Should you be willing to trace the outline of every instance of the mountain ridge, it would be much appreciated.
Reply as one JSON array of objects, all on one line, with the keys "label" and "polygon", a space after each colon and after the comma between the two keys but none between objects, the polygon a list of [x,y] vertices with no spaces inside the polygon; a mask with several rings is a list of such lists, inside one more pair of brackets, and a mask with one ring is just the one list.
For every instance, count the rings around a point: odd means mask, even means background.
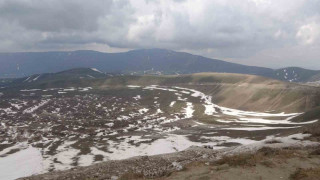
[{"label": "mountain ridge", "polygon": [[[184,52],[179,52],[163,49],[140,49],[126,52],[114,53],[107,53],[89,50],[65,51],[35,52],[0,53],[0,76],[5,78],[10,77],[25,77],[33,74],[52,73],[82,67],[92,67],[100,69],[102,72],[111,73],[138,74],[152,74],[156,75],[167,74],[187,74],[203,72],[217,72],[234,73],[258,75],[285,81],[296,82],[318,81],[320,78],[320,71],[306,69],[295,67],[291,67],[278,69],[274,69],[255,66],[249,66],[205,57]],[[295,71],[293,73],[287,73]]]}]

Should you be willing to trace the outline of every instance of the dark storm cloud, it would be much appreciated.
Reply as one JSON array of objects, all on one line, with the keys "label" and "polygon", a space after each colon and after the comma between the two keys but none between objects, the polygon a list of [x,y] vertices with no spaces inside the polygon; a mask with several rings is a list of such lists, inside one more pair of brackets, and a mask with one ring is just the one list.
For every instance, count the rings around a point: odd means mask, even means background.
[{"label": "dark storm cloud", "polygon": [[39,0],[0,0],[0,22],[3,26],[0,26],[0,40],[3,40],[0,44],[0,51],[9,51],[40,50],[44,47],[50,51],[50,42],[55,48],[59,42],[62,48],[64,44],[107,43],[108,39],[112,39],[123,35],[123,31],[127,29],[129,22],[133,20],[130,16],[131,11],[129,4],[126,0],[109,1],[93,0],[70,0],[66,1],[60,0],[49,0],[45,1]]},{"label": "dark storm cloud", "polygon": [[[8,0],[3,2],[0,7],[0,17],[6,20],[15,22],[26,28],[31,30],[50,31],[74,30],[93,31],[97,29],[98,27],[97,19],[109,11],[112,5],[112,1],[88,1],[74,0],[62,1],[50,0],[44,1],[36,0],[24,1]],[[108,2],[106,3],[99,3],[101,2]]]},{"label": "dark storm cloud", "polygon": [[[131,0],[86,0],[0,0],[0,51],[32,51],[55,50],[65,50],[77,48],[84,49],[110,50],[110,47],[118,49],[155,48],[163,48],[186,51],[215,58],[227,59],[234,62],[275,67],[284,66],[290,64],[305,66],[307,65],[320,67],[318,60],[320,49],[320,17],[319,13],[320,1],[316,0],[246,0],[242,1],[236,0]],[[300,56],[308,52],[308,60],[302,61]]]}]

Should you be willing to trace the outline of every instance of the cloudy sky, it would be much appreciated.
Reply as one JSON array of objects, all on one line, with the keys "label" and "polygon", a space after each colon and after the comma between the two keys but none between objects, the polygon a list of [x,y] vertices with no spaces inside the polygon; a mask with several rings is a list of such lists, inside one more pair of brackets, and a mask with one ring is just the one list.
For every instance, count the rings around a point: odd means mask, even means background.
[{"label": "cloudy sky", "polygon": [[0,0],[0,52],[35,51],[70,50],[87,49],[108,52],[119,52],[133,49],[150,48],[162,48],[202,55],[207,57],[221,59],[238,63],[270,67],[275,68],[287,66],[298,66],[320,70],[320,0]]}]

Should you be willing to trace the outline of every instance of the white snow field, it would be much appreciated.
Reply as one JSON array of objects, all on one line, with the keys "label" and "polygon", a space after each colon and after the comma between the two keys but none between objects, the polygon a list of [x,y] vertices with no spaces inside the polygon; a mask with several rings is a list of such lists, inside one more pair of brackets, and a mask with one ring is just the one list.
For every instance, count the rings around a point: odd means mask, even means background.
[{"label": "white snow field", "polygon": [[13,154],[3,157],[0,158],[0,180],[13,180],[20,177],[23,177],[41,173],[44,169],[43,164],[43,159],[41,154],[39,150],[38,149],[28,145],[22,145],[14,146],[17,148],[22,148],[21,150]]}]

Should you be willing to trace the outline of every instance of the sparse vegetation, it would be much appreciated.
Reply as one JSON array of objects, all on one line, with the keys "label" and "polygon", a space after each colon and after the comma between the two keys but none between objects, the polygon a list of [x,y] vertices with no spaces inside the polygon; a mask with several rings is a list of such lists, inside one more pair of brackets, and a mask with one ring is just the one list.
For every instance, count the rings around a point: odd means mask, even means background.
[{"label": "sparse vegetation", "polygon": [[320,167],[318,168],[306,168],[308,169],[302,168],[297,168],[297,169],[290,177],[290,179],[295,180],[318,180],[320,176]]},{"label": "sparse vegetation", "polygon": [[266,144],[270,144],[283,143],[279,140],[275,139],[273,139],[265,141]]},{"label": "sparse vegetation", "polygon": [[249,154],[241,154],[237,155],[231,156],[226,156],[219,160],[217,162],[218,165],[228,164],[230,166],[255,166],[257,162],[262,160],[262,157],[260,156]]},{"label": "sparse vegetation", "polygon": [[143,174],[140,173],[128,172],[124,174],[119,177],[119,180],[126,180],[141,179],[145,179]]},{"label": "sparse vegetation", "polygon": [[[282,121],[295,115],[275,115],[267,112],[262,116],[256,112],[239,111],[222,107],[223,106],[251,111],[267,108],[276,108],[282,106],[282,101],[290,99],[296,102],[271,112],[278,112],[285,109],[289,112],[302,108],[310,108],[318,99],[313,99],[304,104],[301,98],[309,98],[315,96],[303,97],[305,92],[310,92],[315,89],[305,89],[298,85],[294,87],[282,82],[249,75],[202,73],[193,75],[171,76],[118,76],[105,78],[87,79],[63,79],[61,73],[56,80],[52,74],[47,82],[43,79],[27,85],[15,86],[1,90],[3,93],[0,100],[0,115],[7,128],[1,130],[0,138],[9,142],[22,142],[26,141],[34,147],[42,149],[41,153],[50,165],[47,171],[89,165],[114,158],[132,157],[128,150],[134,149],[135,155],[145,155],[144,153],[155,153],[147,148],[158,145],[157,152],[171,152],[180,151],[192,145],[197,145],[205,144],[206,150],[214,152],[215,147],[225,147],[240,146],[243,142],[263,139],[267,136],[284,132],[292,132],[285,128],[296,126],[288,122],[278,125],[276,121]],[[223,157],[213,165],[222,171],[231,168],[262,166],[266,168],[273,168],[276,163],[283,163],[287,159],[299,155],[292,150],[283,150],[263,148],[254,154],[246,153]],[[130,169],[120,178],[143,178],[140,173],[149,177],[163,177],[171,173],[172,169],[177,171],[169,161],[165,161],[162,165],[164,169],[156,173],[138,171]],[[276,139],[272,139],[266,142],[269,146],[286,143]],[[264,131],[256,131],[236,130],[240,127],[261,129]],[[162,143],[168,144],[169,149],[162,150]],[[314,120],[311,118],[306,118],[296,123]],[[201,155],[188,156],[192,160],[182,160],[190,162],[195,161],[192,157]],[[312,118],[316,115],[317,111],[312,111]],[[257,122],[255,118],[261,118],[263,122]],[[73,87],[68,87],[68,82],[72,82]],[[198,178],[207,178],[211,176],[202,176]],[[179,163],[179,169],[184,167]],[[176,142],[177,137],[181,139]]]},{"label": "sparse vegetation", "polygon": [[273,163],[271,163],[270,158],[272,158],[279,162],[285,161],[288,157],[289,158],[296,156],[300,156],[298,152],[294,150],[276,149],[267,147],[263,147],[253,154],[249,153],[245,153],[239,154],[232,156],[226,156],[217,161],[216,164],[220,165],[227,164],[230,166],[236,167],[239,166],[243,167],[247,166],[252,167],[250,166],[255,166],[259,163],[271,167]]}]

